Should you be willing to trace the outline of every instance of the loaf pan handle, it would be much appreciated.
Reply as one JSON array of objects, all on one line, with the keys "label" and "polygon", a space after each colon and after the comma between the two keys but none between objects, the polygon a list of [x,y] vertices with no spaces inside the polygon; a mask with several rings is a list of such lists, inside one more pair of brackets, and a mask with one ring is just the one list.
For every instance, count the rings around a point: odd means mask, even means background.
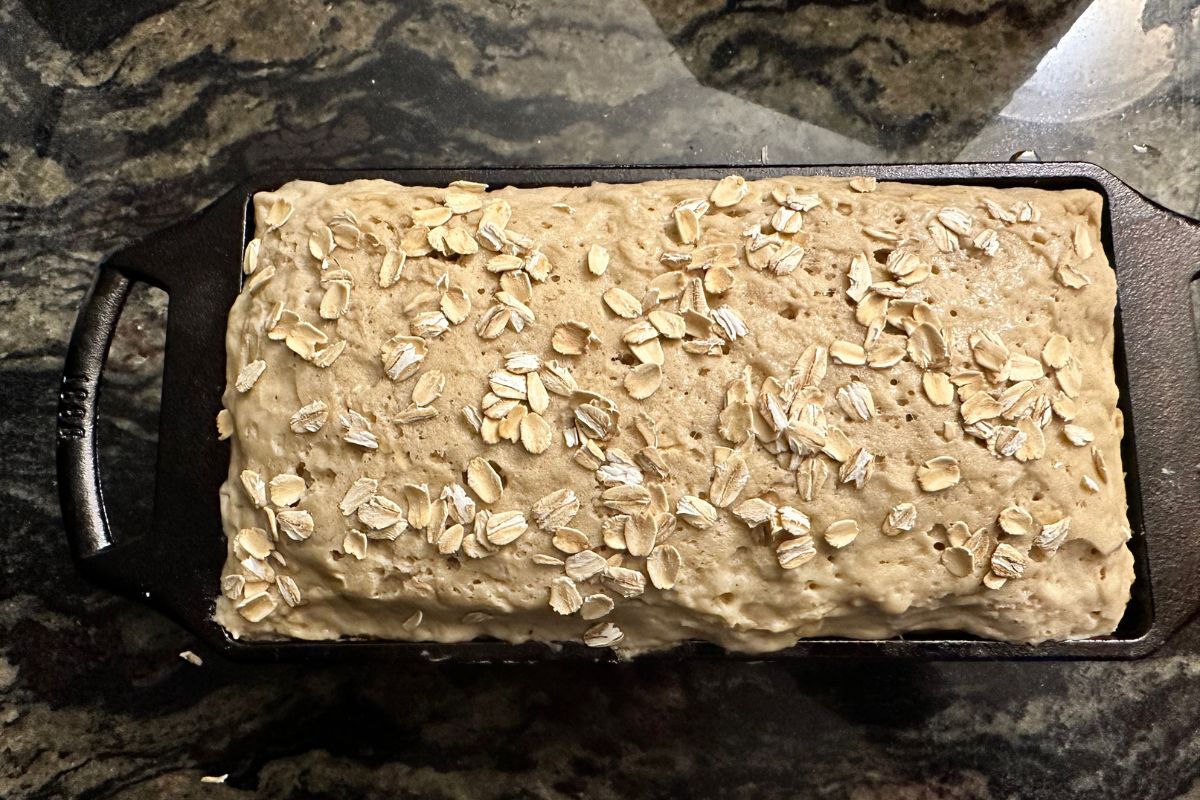
[{"label": "loaf pan handle", "polygon": [[1118,181],[1111,187],[1113,247],[1117,268],[1126,361],[1133,404],[1127,431],[1137,443],[1127,468],[1138,477],[1139,492],[1130,492],[1130,509],[1144,520],[1155,629],[1147,639],[1151,650],[1197,614],[1196,580],[1200,572],[1200,552],[1197,548],[1196,520],[1200,518],[1200,474],[1195,467],[1200,455],[1200,363],[1190,293],[1192,280],[1200,269],[1200,223],[1159,206]]},{"label": "loaf pan handle", "polygon": [[[246,187],[235,187],[202,213],[133,243],[102,263],[84,300],[68,345],[59,404],[56,450],[60,500],[69,545],[79,570],[104,588],[153,604],[215,644],[223,635],[211,620],[212,606],[224,557],[218,492],[228,467],[228,445],[218,441],[213,423],[225,385],[224,332],[227,312],[241,287],[241,252],[248,212]],[[144,283],[165,290],[168,300],[152,511],[136,531],[112,530],[106,509],[99,464],[97,418],[101,379],[121,312],[134,283]]]},{"label": "loaf pan handle", "polygon": [[105,263],[99,269],[80,310],[68,347],[59,398],[57,421],[57,472],[65,525],[70,546],[75,557],[82,560],[94,557],[115,545],[108,522],[99,472],[96,427],[100,382],[119,318],[134,281],[124,271],[110,263]]}]

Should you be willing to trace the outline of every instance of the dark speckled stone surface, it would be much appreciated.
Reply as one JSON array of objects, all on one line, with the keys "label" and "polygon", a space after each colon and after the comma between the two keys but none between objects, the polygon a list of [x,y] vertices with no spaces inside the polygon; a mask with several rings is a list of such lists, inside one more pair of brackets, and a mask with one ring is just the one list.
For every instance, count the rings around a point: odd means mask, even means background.
[{"label": "dark speckled stone surface", "polygon": [[[148,608],[90,587],[71,566],[60,525],[52,462],[54,407],[64,345],[79,300],[103,254],[200,209],[251,170],[321,166],[640,162],[813,163],[915,160],[998,160],[1029,146],[1046,158],[1095,160],[1159,202],[1186,213],[1200,214],[1200,12],[1194,0],[888,0],[857,2],[611,0],[607,2],[324,3],[300,1],[0,0],[0,442],[0,797],[310,797],[887,798],[1200,798],[1200,625],[1192,623],[1153,659],[1134,663],[651,663],[514,667],[394,663],[247,665],[225,662]],[[149,510],[165,302],[146,289],[130,301],[110,363],[103,404],[102,458],[116,530],[134,532]],[[198,668],[177,657],[190,647],[207,658]],[[201,776],[227,774],[225,785],[201,784]]]}]

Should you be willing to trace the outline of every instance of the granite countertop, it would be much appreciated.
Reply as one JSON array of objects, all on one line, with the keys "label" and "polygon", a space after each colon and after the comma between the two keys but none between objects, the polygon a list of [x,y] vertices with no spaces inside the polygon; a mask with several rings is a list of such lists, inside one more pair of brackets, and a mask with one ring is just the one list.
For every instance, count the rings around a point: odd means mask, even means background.
[{"label": "granite countertop", "polygon": [[[65,339],[95,266],[106,253],[200,209],[251,171],[326,166],[558,163],[819,163],[921,160],[999,160],[1030,146],[1046,159],[1094,160],[1162,204],[1200,216],[1200,7],[1192,0],[934,0],[812,4],[783,0],[613,0],[604,3],[556,2],[321,3],[308,1],[14,0],[0,5],[0,424],[6,455],[0,483],[0,797],[523,797],[1166,798],[1200,797],[1200,623],[1192,622],[1155,657],[1133,663],[639,662],[623,665],[463,666],[393,663],[247,665],[228,663],[149,608],[96,589],[75,574],[61,529],[52,463],[55,403]],[[105,384],[101,441],[107,495],[117,531],[136,531],[149,512],[165,302],[157,292],[139,288],[124,315]],[[177,655],[190,648],[205,660],[196,667]]]}]

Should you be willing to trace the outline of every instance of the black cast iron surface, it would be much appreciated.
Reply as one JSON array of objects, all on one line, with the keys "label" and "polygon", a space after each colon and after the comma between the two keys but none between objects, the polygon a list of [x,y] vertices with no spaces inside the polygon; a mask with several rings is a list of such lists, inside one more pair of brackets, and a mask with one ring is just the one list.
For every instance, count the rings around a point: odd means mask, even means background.
[{"label": "black cast iron surface", "polygon": [[[1200,225],[1153,204],[1101,168],[1086,163],[988,164],[806,167],[554,167],[482,169],[393,169],[262,174],[231,191],[199,216],[113,255],[101,268],[81,310],[68,351],[60,398],[57,453],[60,492],[69,541],[80,569],[103,586],[150,602],[228,655],[265,658],[329,657],[380,652],[471,661],[509,661],[564,657],[611,658],[609,654],[577,645],[509,644],[485,641],[447,645],[374,641],[249,643],[230,640],[211,618],[225,552],[217,492],[228,471],[229,445],[216,440],[213,424],[225,384],[224,334],[227,312],[241,287],[240,255],[251,228],[248,199],[298,177],[334,183],[360,178],[382,178],[405,184],[444,185],[458,178],[514,186],[577,185],[600,181],[620,183],[680,177],[716,179],[734,170],[751,180],[788,174],[874,177],[907,182],[1092,189],[1105,195],[1104,247],[1118,274],[1116,371],[1127,425],[1123,451],[1137,579],[1125,618],[1111,638],[1030,645],[980,640],[949,632],[875,641],[809,639],[772,657],[825,656],[948,658],[1136,658],[1150,653],[1197,610],[1200,558],[1192,529],[1200,515],[1200,430],[1200,372],[1188,288],[1200,265]],[[170,294],[153,519],[146,533],[130,541],[114,539],[107,523],[95,446],[97,390],[118,317],[132,281],[146,281]],[[697,642],[674,649],[669,655],[729,655]]]}]

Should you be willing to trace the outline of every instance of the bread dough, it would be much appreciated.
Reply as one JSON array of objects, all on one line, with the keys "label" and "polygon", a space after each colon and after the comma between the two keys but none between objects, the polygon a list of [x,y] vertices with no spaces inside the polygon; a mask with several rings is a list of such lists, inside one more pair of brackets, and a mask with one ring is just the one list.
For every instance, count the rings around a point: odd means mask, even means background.
[{"label": "bread dough", "polygon": [[[348,637],[457,642],[486,636],[508,641],[608,641],[626,655],[704,639],[739,652],[783,649],[803,637],[886,638],[914,630],[960,631],[1001,640],[1039,642],[1110,634],[1122,617],[1134,578],[1120,452],[1122,422],[1113,370],[1115,276],[1099,243],[1102,197],[1085,190],[989,189],[792,177],[746,182],[743,198],[728,207],[690,202],[709,199],[716,181],[673,180],[630,185],[493,189],[404,187],[383,181],[293,182],[256,196],[253,272],[228,315],[226,406],[232,418],[232,458],[221,501],[229,555],[215,617],[236,638],[329,640]],[[626,526],[601,504],[604,489],[594,471],[579,464],[563,436],[590,395],[549,393],[541,419],[514,424],[518,436],[550,441],[539,454],[517,442],[487,444],[463,414],[479,408],[509,352],[530,353],[568,368],[580,390],[603,395],[619,413],[614,436],[595,442],[614,461],[606,475],[642,480],[650,510]],[[730,390],[748,368],[755,410],[767,379],[785,383],[814,344],[854,361],[869,334],[874,367],[832,359],[808,401],[852,446],[872,455],[871,473],[859,489],[829,454],[803,457],[755,436],[740,447],[719,433]],[[380,523],[408,512],[406,485],[425,485],[435,501],[451,483],[482,512],[521,512],[528,529],[479,559],[452,550],[458,531],[372,529],[338,507],[355,481],[370,477],[381,500],[365,519]],[[639,358],[624,340],[641,338],[650,326],[640,307],[653,280],[671,271],[709,281],[710,321],[693,314],[686,339],[660,337],[638,351],[654,361],[661,345],[662,366],[638,368]],[[531,321],[482,339],[476,327],[497,301],[503,273],[488,270],[497,255],[479,230],[480,217],[501,221],[504,204],[512,258],[492,268],[521,265],[533,279]],[[566,580],[553,533],[536,525],[532,507],[555,490],[571,489],[580,504],[562,541],[623,558],[622,566],[580,581]],[[987,414],[1005,390],[1038,371],[1023,425],[994,415],[983,421],[1021,432],[1022,456],[1044,438],[1044,454],[1025,461],[995,452],[1014,443],[1009,429],[989,442],[964,433],[964,412]],[[683,495],[713,499],[715,461],[729,453],[749,478],[731,505],[703,530],[679,519],[663,542]],[[470,299],[470,315],[426,342],[427,354],[411,375],[392,381],[380,352],[442,325],[435,312],[452,286],[452,309]],[[901,326],[870,332],[856,317],[874,314],[848,295],[850,264],[862,258]],[[300,322],[324,334],[317,348],[346,344],[332,365],[321,368],[269,333],[294,332],[296,350],[308,347]],[[919,480],[928,461],[950,456],[960,479],[948,488],[926,491]],[[659,480],[636,455],[646,446],[636,419],[652,419],[666,478]],[[273,533],[266,508],[259,507],[240,479],[250,469],[267,485],[259,499],[304,540]],[[965,407],[956,391],[948,405],[932,404],[945,375],[986,394]],[[315,432],[293,431],[297,410],[318,401],[327,407],[325,423]],[[362,415],[378,445],[374,450],[345,441],[349,411]],[[807,515],[811,545],[781,529],[778,508]],[[645,547],[663,547],[655,557],[660,584],[678,555],[678,577],[668,590],[648,579]],[[931,325],[947,346],[947,364],[922,370]],[[797,466],[829,472],[810,502],[798,490]],[[997,523],[1003,509],[1016,506],[1032,517],[1006,534]],[[740,508],[771,518],[753,529],[733,513],[746,499],[766,501]],[[869,394],[875,412],[861,422],[853,398],[838,391]],[[554,352],[555,328],[570,348],[592,336],[582,356]],[[401,277],[381,288],[381,267],[393,270],[408,247]],[[716,193],[724,203],[744,190],[731,178]],[[808,559],[784,570],[776,547]],[[1069,517],[1069,528],[1056,552],[1054,523]],[[1023,575],[1001,580],[1013,551]],[[680,298],[661,299],[657,309],[680,312]],[[916,508],[909,530],[888,527]],[[973,557],[954,548],[973,532]],[[663,529],[648,542],[638,522]],[[266,364],[245,392],[236,385]],[[414,213],[436,231],[414,230]]]}]

